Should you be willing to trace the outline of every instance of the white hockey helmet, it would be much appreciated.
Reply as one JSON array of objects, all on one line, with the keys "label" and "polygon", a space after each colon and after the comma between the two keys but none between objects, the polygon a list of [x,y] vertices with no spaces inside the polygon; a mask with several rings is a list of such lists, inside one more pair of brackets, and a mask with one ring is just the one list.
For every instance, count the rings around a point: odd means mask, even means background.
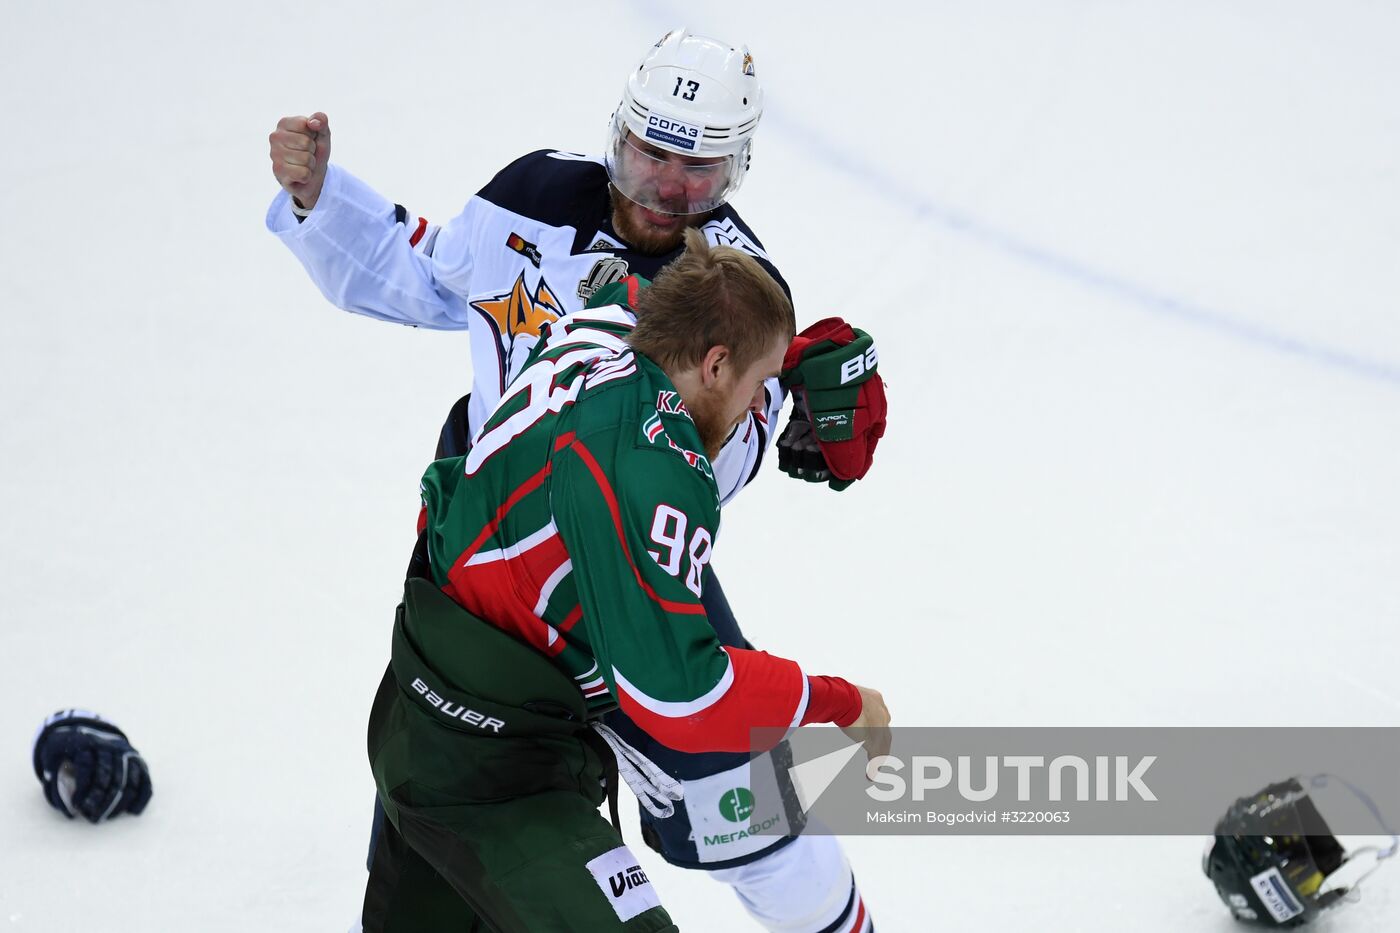
[{"label": "white hockey helmet", "polygon": [[[648,52],[629,78],[611,124],[606,160],[612,184],[627,197],[661,213],[700,213],[719,207],[739,187],[749,164],[753,137],[762,113],[763,97],[748,48],[693,34],[683,27],[668,32]],[[656,175],[663,170],[688,172],[684,195],[657,191]]]}]

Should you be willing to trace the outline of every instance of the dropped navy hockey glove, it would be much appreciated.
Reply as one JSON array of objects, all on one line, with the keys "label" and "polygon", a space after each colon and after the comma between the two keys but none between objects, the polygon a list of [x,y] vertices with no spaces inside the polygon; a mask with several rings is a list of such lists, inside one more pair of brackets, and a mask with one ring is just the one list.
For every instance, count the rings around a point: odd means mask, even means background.
[{"label": "dropped navy hockey glove", "polygon": [[785,356],[781,381],[794,398],[794,410],[788,425],[778,442],[780,470],[808,482],[827,482],[833,490],[841,491],[868,473],[878,441],[884,435],[887,409],[883,380],[877,374],[878,356],[871,337],[835,316],[808,327],[793,340]]},{"label": "dropped navy hockey glove", "polygon": [[80,814],[92,823],[104,821],[124,812],[136,815],[142,812],[151,798],[152,788],[146,764],[120,729],[90,711],[71,709],[58,712],[46,719],[36,735],[33,748],[33,765],[49,803],[70,818]]}]

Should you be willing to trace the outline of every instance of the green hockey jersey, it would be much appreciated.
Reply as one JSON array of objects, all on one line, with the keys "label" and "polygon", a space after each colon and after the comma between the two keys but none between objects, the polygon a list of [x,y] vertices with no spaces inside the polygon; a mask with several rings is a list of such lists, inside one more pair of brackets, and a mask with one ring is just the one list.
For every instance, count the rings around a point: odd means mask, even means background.
[{"label": "green hockey jersey", "polygon": [[434,462],[423,478],[424,521],[435,581],[461,605],[545,654],[574,681],[594,713],[617,705],[658,741],[682,751],[747,750],[751,728],[796,726],[806,722],[848,721],[860,711],[858,693],[840,678],[807,677],[793,660],[721,645],[705,617],[699,594],[720,518],[718,487],[700,436],[675,387],[656,364],[624,343],[633,318],[620,307],[607,307],[576,313],[552,324],[529,364],[505,392],[466,456]]}]

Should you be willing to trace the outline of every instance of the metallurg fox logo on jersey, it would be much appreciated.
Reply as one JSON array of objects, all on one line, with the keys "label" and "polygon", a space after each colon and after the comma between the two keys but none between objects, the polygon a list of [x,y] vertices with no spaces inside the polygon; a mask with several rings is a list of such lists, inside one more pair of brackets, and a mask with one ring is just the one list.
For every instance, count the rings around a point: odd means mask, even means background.
[{"label": "metallurg fox logo on jersey", "polygon": [[546,326],[564,314],[563,306],[542,276],[532,294],[525,281],[525,272],[522,271],[509,291],[471,302],[471,307],[481,313],[494,327],[499,339],[510,340],[518,336],[536,336]]}]

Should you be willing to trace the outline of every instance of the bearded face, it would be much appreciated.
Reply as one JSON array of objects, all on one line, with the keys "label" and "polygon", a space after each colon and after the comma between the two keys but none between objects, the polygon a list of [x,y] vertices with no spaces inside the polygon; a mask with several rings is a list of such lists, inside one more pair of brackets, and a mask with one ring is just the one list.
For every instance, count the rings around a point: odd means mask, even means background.
[{"label": "bearded face", "polygon": [[737,424],[725,409],[725,400],[717,394],[706,393],[692,403],[688,401],[687,406],[700,436],[706,455],[712,462],[717,458],[722,447]]},{"label": "bearded face", "polygon": [[707,377],[702,373],[699,384],[690,394],[683,393],[685,403],[696,426],[707,456],[713,461],[734,429],[746,419],[751,411],[762,411],[766,403],[765,380],[778,376],[789,340],[786,336],[775,339],[768,351],[741,371],[735,368],[728,354]]},{"label": "bearded face", "polygon": [[652,255],[661,255],[672,251],[681,244],[685,229],[690,226],[699,226],[707,220],[711,213],[685,214],[664,214],[652,211],[629,199],[610,186],[613,227],[622,239],[640,252]]}]

